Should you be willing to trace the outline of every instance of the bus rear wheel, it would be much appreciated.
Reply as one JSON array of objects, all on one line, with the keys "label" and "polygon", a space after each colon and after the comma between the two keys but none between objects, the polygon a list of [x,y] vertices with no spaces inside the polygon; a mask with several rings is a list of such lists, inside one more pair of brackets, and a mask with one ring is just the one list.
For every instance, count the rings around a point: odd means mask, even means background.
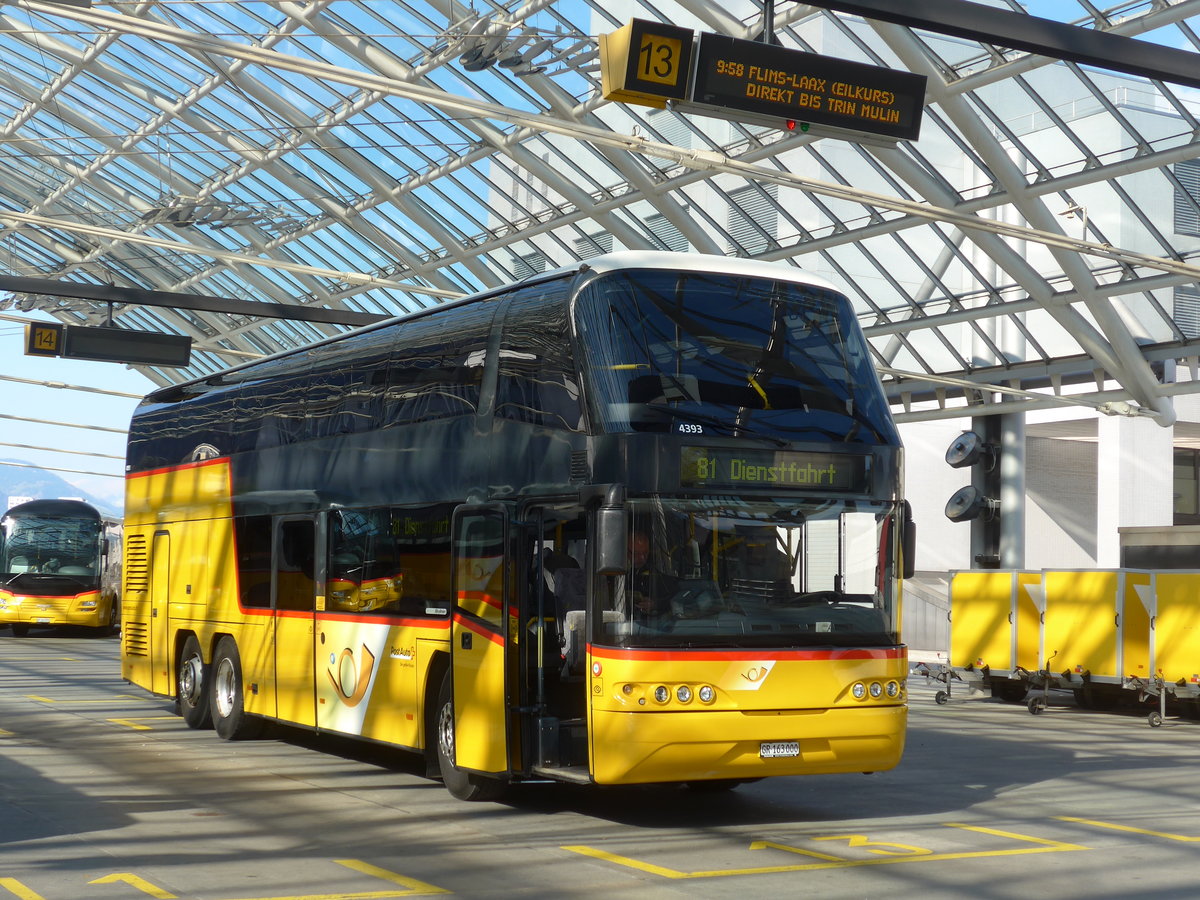
[{"label": "bus rear wheel", "polygon": [[177,688],[176,692],[180,713],[189,727],[195,729],[207,728],[212,724],[209,691],[210,667],[203,662],[199,641],[193,634],[186,639],[181,653],[177,670]]},{"label": "bus rear wheel", "polygon": [[507,786],[504,782],[472,774],[457,768],[455,764],[455,735],[452,682],[450,672],[446,672],[439,691],[435,719],[436,730],[435,737],[439,770],[444,784],[451,795],[457,799],[467,801],[493,801],[503,795]]},{"label": "bus rear wheel", "polygon": [[246,713],[244,707],[243,678],[242,667],[236,643],[232,637],[226,636],[219,641],[212,666],[210,704],[214,729],[223,740],[235,740],[255,737],[261,730],[261,720]]}]

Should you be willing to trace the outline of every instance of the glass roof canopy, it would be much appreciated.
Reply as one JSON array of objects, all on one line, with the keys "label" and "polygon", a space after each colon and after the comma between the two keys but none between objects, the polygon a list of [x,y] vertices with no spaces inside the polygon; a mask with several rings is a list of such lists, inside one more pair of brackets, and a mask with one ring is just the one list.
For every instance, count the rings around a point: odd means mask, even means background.
[{"label": "glass roof canopy", "polygon": [[[788,261],[842,284],[856,305],[890,395],[903,421],[996,412],[1070,404],[1173,422],[1172,396],[1200,391],[1200,91],[776,0],[775,33],[784,46],[925,74],[929,82],[921,138],[914,142],[864,142],[608,102],[601,95],[597,38],[636,17],[754,40],[763,30],[758,0],[376,0],[96,2],[92,7],[19,0],[0,5],[0,271],[4,274],[395,315],[613,249],[674,249]],[[112,312],[120,327],[186,334],[195,340],[191,369],[144,369],[155,382],[169,384],[312,341],[341,327],[292,320],[126,305]],[[987,4],[1196,52],[1200,0],[994,2]],[[15,295],[7,304],[47,310],[65,323],[98,325],[108,320],[108,304],[44,295]]]}]

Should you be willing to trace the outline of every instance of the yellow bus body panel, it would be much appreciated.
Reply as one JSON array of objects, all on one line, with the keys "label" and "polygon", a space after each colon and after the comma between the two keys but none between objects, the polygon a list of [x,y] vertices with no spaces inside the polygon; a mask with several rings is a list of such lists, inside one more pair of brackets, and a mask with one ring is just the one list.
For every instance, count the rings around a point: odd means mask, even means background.
[{"label": "yellow bus body panel", "polygon": [[1045,594],[1044,653],[1053,672],[1089,672],[1094,676],[1117,676],[1118,591],[1122,573],[1116,570],[1076,570],[1072,571],[1045,571],[1044,576]]},{"label": "yellow bus body panel", "polygon": [[[174,694],[174,655],[184,633],[194,633],[208,662],[221,635],[231,635],[237,643],[243,669],[244,707],[251,714],[414,748],[424,746],[423,694],[433,656],[448,649],[448,624],[444,621],[411,620],[403,623],[362,614],[375,600],[361,605],[357,615],[327,609],[323,593],[315,598],[316,613],[279,612],[242,606],[238,591],[249,592],[255,585],[239,583],[229,496],[230,474],[227,460],[215,460],[130,478],[127,483],[125,624],[122,657],[124,678],[157,694]],[[369,587],[394,592],[399,580]],[[154,559],[155,546],[169,559]],[[269,571],[264,573],[263,586],[269,587]]]},{"label": "yellow bus body panel", "polygon": [[[461,768],[484,772],[507,772],[509,768],[505,680],[505,638],[478,626],[470,627],[462,617],[456,615],[451,631],[453,650],[453,682],[455,725],[455,763]],[[463,637],[470,635],[469,648],[464,649]]]},{"label": "yellow bus body panel", "polygon": [[[597,648],[592,651],[590,662],[592,775],[597,784],[624,784],[884,770],[897,766],[903,752],[907,714],[904,689],[908,663],[903,653],[849,651],[840,658],[803,658],[812,654],[797,653],[778,659],[744,650],[734,653],[644,653]],[[850,694],[853,683],[897,684],[899,697],[857,700]],[[763,757],[763,742],[798,743],[796,756]],[[716,697],[707,704],[698,698],[701,686],[713,687]],[[667,687],[670,697],[664,704],[654,697],[657,686]],[[692,695],[686,702],[679,699],[679,688],[686,686]]]}]

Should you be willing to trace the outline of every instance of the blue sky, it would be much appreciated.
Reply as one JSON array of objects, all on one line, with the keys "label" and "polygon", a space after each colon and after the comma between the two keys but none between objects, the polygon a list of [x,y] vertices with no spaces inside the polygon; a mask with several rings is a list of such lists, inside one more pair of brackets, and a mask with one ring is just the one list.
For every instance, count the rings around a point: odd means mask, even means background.
[{"label": "blue sky", "polygon": [[[7,379],[57,382],[142,395],[154,389],[152,381],[120,364],[24,356],[24,326],[3,318],[0,322],[0,405],[0,415],[125,430],[138,400],[90,392],[21,384]],[[60,471],[59,476],[97,497],[118,506],[122,505],[125,435],[79,427],[66,427],[0,418],[0,459],[18,460],[53,469],[67,469],[99,474],[86,475]],[[15,444],[118,456],[114,459],[10,446]]]}]

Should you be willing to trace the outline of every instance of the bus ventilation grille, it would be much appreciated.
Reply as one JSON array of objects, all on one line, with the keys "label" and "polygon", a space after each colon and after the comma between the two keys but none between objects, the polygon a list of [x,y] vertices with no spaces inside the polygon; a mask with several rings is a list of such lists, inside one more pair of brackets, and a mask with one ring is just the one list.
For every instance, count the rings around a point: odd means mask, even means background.
[{"label": "bus ventilation grille", "polygon": [[126,536],[125,549],[124,588],[127,593],[149,591],[149,565],[146,536],[138,534]]},{"label": "bus ventilation grille", "polygon": [[144,621],[123,621],[122,628],[123,651],[125,655],[130,656],[146,657],[149,655],[148,624]]},{"label": "bus ventilation grille", "polygon": [[587,483],[589,474],[588,456],[587,451],[573,451],[571,455],[570,466],[570,479],[571,483]]}]

